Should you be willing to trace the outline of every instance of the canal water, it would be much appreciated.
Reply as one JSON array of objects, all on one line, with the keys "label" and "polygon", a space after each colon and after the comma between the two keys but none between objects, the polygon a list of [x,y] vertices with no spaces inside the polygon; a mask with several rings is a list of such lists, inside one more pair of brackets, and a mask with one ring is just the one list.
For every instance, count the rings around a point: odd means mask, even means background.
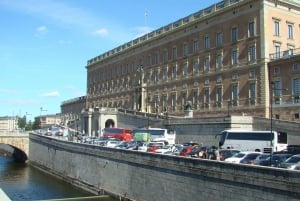
[{"label": "canal water", "polygon": [[[87,192],[75,187],[70,184],[58,179],[39,170],[27,164],[18,163],[14,162],[11,158],[0,156],[0,187],[7,195],[12,201],[28,201],[39,200],[62,199],[70,198],[87,197],[94,197],[91,193]],[[96,200],[115,201],[115,199],[98,199]],[[90,199],[83,199],[86,200],[93,200],[92,198]]]}]

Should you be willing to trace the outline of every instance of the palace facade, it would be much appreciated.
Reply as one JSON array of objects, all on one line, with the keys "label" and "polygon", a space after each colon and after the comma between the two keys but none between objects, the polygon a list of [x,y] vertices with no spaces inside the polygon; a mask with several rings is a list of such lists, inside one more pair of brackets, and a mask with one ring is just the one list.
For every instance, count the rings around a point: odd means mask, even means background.
[{"label": "palace facade", "polygon": [[[91,59],[87,63],[87,89],[86,108],[109,107],[155,113],[166,113],[170,115],[183,116],[189,102],[196,117],[227,115],[244,115],[265,117],[269,118],[272,114],[281,114],[278,106],[287,103],[295,108],[299,109],[300,103],[296,97],[300,95],[300,88],[293,80],[298,79],[295,74],[287,74],[283,72],[289,69],[282,67],[275,80],[271,82],[268,64],[271,60],[276,68],[276,61],[287,54],[292,57],[300,45],[300,4],[290,0],[224,0],[142,36]],[[272,92],[273,86],[283,87],[275,81],[279,79],[280,75],[295,76],[285,78],[285,83],[289,83],[290,92]],[[295,121],[298,117],[295,111],[292,115]],[[290,101],[283,101],[285,97],[290,96]],[[290,119],[285,114],[281,116]]]}]

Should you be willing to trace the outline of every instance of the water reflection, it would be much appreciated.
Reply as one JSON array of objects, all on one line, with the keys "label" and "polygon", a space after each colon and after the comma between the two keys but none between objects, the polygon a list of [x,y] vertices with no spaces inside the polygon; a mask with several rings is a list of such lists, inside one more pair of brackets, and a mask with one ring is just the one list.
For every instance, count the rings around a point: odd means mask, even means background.
[{"label": "water reflection", "polygon": [[[16,201],[23,201],[40,200],[55,199],[68,198],[83,197],[94,196],[90,193],[84,191],[56,178],[36,169],[30,165],[21,163],[16,163],[10,158],[0,156],[0,187],[8,196],[11,200]],[[102,200],[108,201],[108,199],[101,199]],[[109,200],[114,201],[110,199]]]}]

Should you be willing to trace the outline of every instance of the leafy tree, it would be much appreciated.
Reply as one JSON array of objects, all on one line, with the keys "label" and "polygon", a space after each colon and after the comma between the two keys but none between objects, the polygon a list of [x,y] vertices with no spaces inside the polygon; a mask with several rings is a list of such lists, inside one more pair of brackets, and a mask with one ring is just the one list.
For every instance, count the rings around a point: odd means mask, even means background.
[{"label": "leafy tree", "polygon": [[31,121],[30,120],[28,124],[26,124],[25,131],[30,131],[34,129],[32,129],[33,125]]},{"label": "leafy tree", "polygon": [[25,115],[21,118],[22,117],[18,117],[18,127],[23,129],[24,127],[25,129],[26,123],[26,116]]},{"label": "leafy tree", "polygon": [[41,128],[40,123],[39,117],[37,120],[36,118],[32,125],[32,130],[36,130]]}]

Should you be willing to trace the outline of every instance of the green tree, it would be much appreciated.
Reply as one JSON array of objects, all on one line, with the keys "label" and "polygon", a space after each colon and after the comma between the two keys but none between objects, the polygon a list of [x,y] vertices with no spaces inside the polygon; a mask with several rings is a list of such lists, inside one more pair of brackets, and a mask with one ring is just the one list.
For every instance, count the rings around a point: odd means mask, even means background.
[{"label": "green tree", "polygon": [[33,125],[31,121],[28,121],[30,122],[26,124],[25,131],[29,131],[34,130],[32,129]]},{"label": "green tree", "polygon": [[18,127],[22,129],[24,129],[26,126],[26,116],[25,115],[21,118],[22,117],[18,117]]},{"label": "green tree", "polygon": [[32,130],[37,130],[41,128],[40,123],[39,117],[37,120],[36,118],[32,125]]}]

